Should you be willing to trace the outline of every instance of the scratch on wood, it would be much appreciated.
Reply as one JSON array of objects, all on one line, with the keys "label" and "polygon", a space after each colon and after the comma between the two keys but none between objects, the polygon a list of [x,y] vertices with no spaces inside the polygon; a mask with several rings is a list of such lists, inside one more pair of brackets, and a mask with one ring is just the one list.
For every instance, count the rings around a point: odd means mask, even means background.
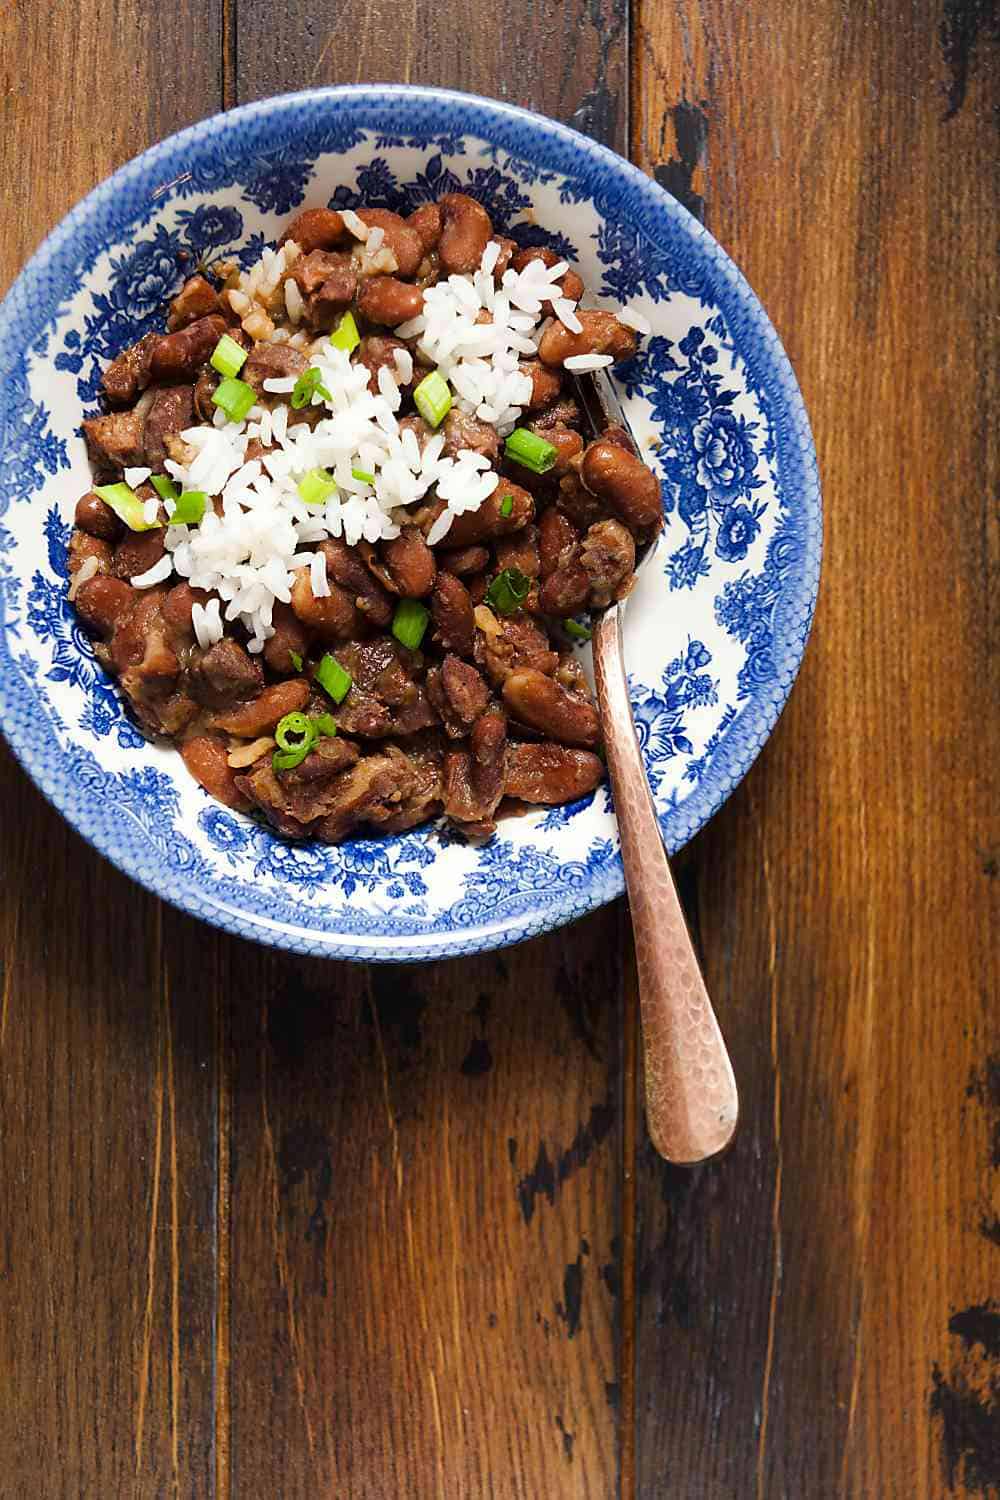
[{"label": "scratch on wood", "polygon": [[2,997],[0,995],[0,1052],[3,1048],[6,1030],[15,954],[17,950],[20,905],[15,903],[11,935],[4,964]]},{"label": "scratch on wood", "polygon": [[[869,1184],[872,1158],[875,1112],[864,1099],[858,1098],[859,1135],[855,1161],[854,1201],[857,1206],[856,1231],[860,1261],[862,1268],[853,1319],[851,1386],[840,1479],[840,1493],[843,1498],[848,1494],[851,1441],[856,1418],[863,1360],[864,1336],[865,1288],[864,1267],[867,1261],[867,1241],[869,1230]],[[871,1079],[875,1003],[874,984],[875,933],[869,904],[865,952],[864,1005],[862,1016],[862,1053],[857,1069],[859,1079]],[[862,886],[866,889],[871,878],[865,801],[861,797],[858,802],[858,840]]]},{"label": "scratch on wood", "polygon": [[398,1197],[403,1198],[403,1175],[398,1130],[392,1106],[387,1059],[382,1037],[378,1009],[369,985],[368,998],[381,1068],[383,1100],[391,1137],[393,1162]]},{"label": "scratch on wood", "polygon": [[[151,1349],[155,1284],[156,1255],[163,1135],[163,1048],[158,1044],[156,1075],[154,1085],[155,1133],[147,1259],[147,1287],[142,1346],[139,1366],[136,1411],[135,1456],[135,1472],[137,1477],[140,1472]],[[153,959],[159,972],[162,964],[162,930],[159,920],[156,925],[156,936]]]},{"label": "scratch on wood", "polygon": [[315,1439],[306,1399],[303,1341],[296,1320],[288,1261],[280,1226],[280,1200],[278,1162],[268,1108],[267,1025],[268,1002],[264,999],[261,1010],[260,1049],[261,1055],[261,1100],[263,1135],[271,1181],[272,1231],[279,1282],[285,1294],[289,1336],[299,1402],[303,1417],[311,1456],[315,1457]]},{"label": "scratch on wood", "polygon": [[769,1400],[773,1368],[777,1313],[782,1281],[781,1197],[782,1193],[783,1151],[781,1133],[781,1083],[776,972],[777,942],[772,880],[763,821],[751,792],[750,800],[754,823],[759,832],[762,870],[767,916],[768,946],[768,973],[770,992],[770,1046],[774,1080],[773,1125],[775,1148],[775,1176],[772,1209],[772,1234],[773,1254],[766,1351],[762,1385],[761,1415],[756,1474],[756,1489],[758,1500],[766,1495],[766,1451],[769,1415]]}]

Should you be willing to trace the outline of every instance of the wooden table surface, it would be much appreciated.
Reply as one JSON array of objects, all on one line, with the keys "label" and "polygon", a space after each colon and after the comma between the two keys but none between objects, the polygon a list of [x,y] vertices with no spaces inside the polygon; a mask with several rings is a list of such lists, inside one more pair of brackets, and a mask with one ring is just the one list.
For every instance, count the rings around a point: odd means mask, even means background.
[{"label": "wooden table surface", "polygon": [[623,903],[502,955],[389,970],[288,958],[201,927],[127,882],[68,829],[3,750],[0,763],[0,1498],[14,1500],[138,1497],[605,1500],[609,1497],[932,1497],[1000,1494],[1000,989],[997,964],[998,188],[1000,18],[993,0],[646,0],[414,1],[80,0],[71,8],[20,0],[0,17],[0,276],[4,284],[75,200],[148,143],[222,107],[314,83],[393,78],[453,85],[524,103],[592,132],[635,160],[702,216],[760,293],[794,362],[814,424],[827,506],[826,562],[813,638],[789,705],[756,768],[678,863],[684,897],[742,1086],[742,1133],[727,1160],[696,1171],[669,1170],[651,1154],[642,1123],[630,927]]}]

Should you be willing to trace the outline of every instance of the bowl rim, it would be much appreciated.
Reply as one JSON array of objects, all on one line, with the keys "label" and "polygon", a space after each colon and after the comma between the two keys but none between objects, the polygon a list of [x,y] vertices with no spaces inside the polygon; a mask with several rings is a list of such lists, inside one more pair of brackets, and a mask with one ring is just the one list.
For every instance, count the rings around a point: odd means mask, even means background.
[{"label": "bowl rim", "polygon": [[[780,716],[802,661],[815,610],[823,542],[823,516],[818,467],[806,408],[791,363],[761,302],[738,267],[705,227],[662,186],[616,152],[565,124],[506,101],[450,89],[394,82],[328,86],[272,96],[206,117],[170,135],[124,163],[75,204],[43,240],[13,282],[0,305],[0,434],[4,433],[4,390],[13,362],[24,349],[11,350],[7,334],[50,265],[85,223],[103,219],[103,211],[124,189],[213,135],[238,133],[246,124],[314,104],[352,99],[373,104],[388,95],[451,105],[470,116],[459,133],[477,137],[477,124],[505,122],[545,134],[627,182],[666,212],[698,247],[716,263],[722,311],[738,311],[760,343],[769,393],[776,396],[783,438],[782,467],[788,464],[797,472],[785,477],[801,508],[804,546],[795,589],[784,592],[775,611],[775,642],[783,647],[772,681],[743,705],[700,783],[683,801],[660,815],[661,828],[668,851],[673,855],[711,818],[750,769]],[[17,760],[51,803],[94,848],[137,883],[182,910],[226,931],[280,948],[332,958],[369,962],[397,962],[455,957],[505,947],[573,921],[620,895],[625,889],[620,856],[585,888],[535,913],[523,913],[505,927],[484,925],[435,934],[424,944],[409,934],[397,945],[374,944],[363,932],[348,940],[345,934],[281,925],[229,904],[207,905],[186,891],[181,875],[164,862],[151,870],[122,848],[72,800],[64,779],[33,760],[33,747],[12,712],[9,690],[0,674],[0,727]]]}]

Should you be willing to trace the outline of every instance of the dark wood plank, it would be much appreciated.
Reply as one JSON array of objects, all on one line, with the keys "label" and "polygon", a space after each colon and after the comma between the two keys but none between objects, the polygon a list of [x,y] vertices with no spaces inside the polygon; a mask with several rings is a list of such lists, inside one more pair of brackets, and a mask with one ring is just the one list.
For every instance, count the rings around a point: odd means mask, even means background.
[{"label": "dark wood plank", "polygon": [[[233,985],[233,1129],[232,1472],[235,1493],[278,1490],[290,1500],[322,1491],[371,1500],[402,1492],[419,1500],[445,1495],[608,1497],[616,1493],[618,1369],[615,1316],[619,1247],[618,992],[621,913],[612,909],[561,933],[498,957],[393,971],[306,964],[243,950]],[[241,0],[237,25],[237,90],[240,101],[311,83],[387,78],[448,83],[525,103],[578,122],[620,145],[625,141],[625,12],[610,3],[503,7],[489,14],[466,3],[445,17],[434,6],[291,4],[281,9]]]},{"label": "dark wood plank", "polygon": [[827,559],[816,627],[801,680],[762,762],[693,849],[684,882],[743,1088],[743,1134],[727,1161],[687,1176],[669,1172],[640,1150],[639,1495],[789,1496],[994,1494],[999,1484],[995,1296],[1000,1265],[996,1211],[997,995],[996,579],[997,391],[997,34],[983,6],[931,5],[644,5],[636,35],[634,154],[693,205],[743,266],[771,313],[795,364],[813,418],[827,505]]},{"label": "dark wood plank", "polygon": [[[180,975],[169,919],[152,900],[97,858],[34,791],[5,748],[0,753],[0,1261],[0,1494],[41,1497],[211,1495],[214,1487],[213,1406],[215,1086],[212,961]],[[0,20],[0,181],[5,211],[0,243],[0,283],[6,286],[35,245],[77,199],[134,152],[218,106],[219,7],[214,0],[157,11],[128,0],[114,7],[87,2],[75,8],[72,29],[39,6],[6,7]]]}]

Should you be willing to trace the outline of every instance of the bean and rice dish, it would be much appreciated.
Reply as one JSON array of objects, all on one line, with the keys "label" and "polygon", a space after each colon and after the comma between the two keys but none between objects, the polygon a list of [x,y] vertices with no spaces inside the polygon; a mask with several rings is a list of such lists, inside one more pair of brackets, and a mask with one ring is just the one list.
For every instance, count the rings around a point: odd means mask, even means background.
[{"label": "bean and rice dish", "polygon": [[582,279],[551,252],[497,235],[483,205],[456,192],[403,218],[387,210],[304,209],[250,271],[225,262],[190,276],[169,306],[165,333],[148,333],[109,364],[102,378],[107,412],[83,422],[96,485],[78,501],[70,549],[70,598],[144,734],[174,744],[204,790],[232,809],[260,814],[283,836],[336,842],[353,833],[398,832],[441,817],[470,837],[488,837],[499,813],[533,804],[561,804],[588,794],[603,778],[598,715],[573,647],[590,634],[585,617],[629,593],[637,551],[661,526],[660,486],[620,428],[586,439],[570,377],[632,357],[645,326],[640,315],[582,306]]}]

